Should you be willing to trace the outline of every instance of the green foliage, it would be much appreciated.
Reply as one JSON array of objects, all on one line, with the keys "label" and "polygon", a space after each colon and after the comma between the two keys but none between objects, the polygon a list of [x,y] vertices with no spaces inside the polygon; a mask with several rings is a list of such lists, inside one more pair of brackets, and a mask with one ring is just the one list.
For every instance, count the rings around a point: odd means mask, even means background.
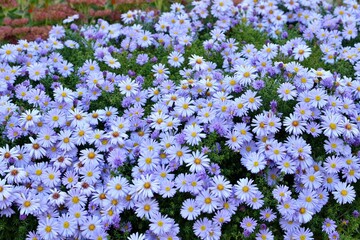
[{"label": "green foliage", "polygon": [[233,28],[229,31],[229,35],[237,40],[237,42],[238,42],[242,44],[254,44],[257,49],[260,49],[266,42],[269,39],[266,34],[259,31],[255,29],[251,26],[244,24],[238,24]]},{"label": "green foliage", "polygon": [[37,219],[36,218],[32,216],[28,216],[25,220],[20,220],[19,217],[19,213],[15,214],[13,214],[10,218],[2,217],[0,219],[0,240],[6,240],[10,239],[17,240],[21,240],[25,239],[28,232],[34,230],[36,230],[37,223]]}]

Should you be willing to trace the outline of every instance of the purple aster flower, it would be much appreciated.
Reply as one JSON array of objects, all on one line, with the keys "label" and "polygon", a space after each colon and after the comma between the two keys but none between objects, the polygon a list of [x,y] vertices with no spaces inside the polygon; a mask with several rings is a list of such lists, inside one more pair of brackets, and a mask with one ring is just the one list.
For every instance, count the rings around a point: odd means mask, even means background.
[{"label": "purple aster flower", "polygon": [[277,113],[277,105],[278,107],[277,101],[273,100],[270,102],[270,105],[271,111],[275,113],[276,111]]},{"label": "purple aster flower", "polygon": [[356,210],[354,210],[352,214],[354,218],[358,218],[360,215],[360,213]]},{"label": "purple aster flower", "polygon": [[130,77],[134,77],[136,74],[136,72],[132,70],[130,70],[129,69],[128,74]]},{"label": "purple aster flower", "polygon": [[265,87],[265,82],[262,80],[257,80],[253,82],[253,88],[256,90],[260,90]]},{"label": "purple aster flower", "polygon": [[139,85],[142,85],[144,82],[144,77],[140,75],[136,77],[135,80]]},{"label": "purple aster flower", "polygon": [[136,62],[137,64],[142,65],[143,65],[149,61],[149,58],[147,54],[139,54],[137,57]]},{"label": "purple aster flower", "polygon": [[181,133],[177,135],[176,138],[176,142],[179,144],[184,144],[186,142],[185,138],[185,134],[183,133]]},{"label": "purple aster flower", "polygon": [[77,25],[73,23],[70,25],[70,29],[74,31],[78,31],[79,29]]}]

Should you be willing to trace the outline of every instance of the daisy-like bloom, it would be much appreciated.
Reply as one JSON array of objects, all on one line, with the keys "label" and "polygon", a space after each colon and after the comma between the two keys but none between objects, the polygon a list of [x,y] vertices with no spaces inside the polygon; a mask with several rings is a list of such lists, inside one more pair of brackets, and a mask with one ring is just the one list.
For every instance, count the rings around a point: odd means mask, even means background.
[{"label": "daisy-like bloom", "polygon": [[322,226],[322,231],[327,232],[325,233],[330,234],[335,231],[337,227],[336,223],[332,219],[326,218],[323,223]]},{"label": "daisy-like bloom", "polygon": [[155,233],[155,234],[160,235],[167,233],[171,230],[173,224],[171,223],[173,222],[172,219],[168,218],[166,215],[164,216],[159,213],[155,213],[150,219],[150,230]]},{"label": "daisy-like bloom", "polygon": [[54,97],[55,101],[60,102],[72,103],[74,101],[75,93],[68,88],[64,87],[61,84],[60,86],[54,89]]},{"label": "daisy-like bloom", "polygon": [[31,127],[35,126],[36,123],[40,120],[41,116],[39,111],[35,109],[31,109],[33,110],[27,110],[23,113],[21,115],[19,119],[20,123],[20,126],[24,127],[27,129]]},{"label": "daisy-like bloom", "polygon": [[261,216],[260,217],[261,219],[266,221],[268,222],[272,222],[275,218],[276,220],[276,215],[270,208],[266,208],[260,211],[260,213]]},{"label": "daisy-like bloom", "polygon": [[262,100],[260,96],[256,96],[256,92],[249,90],[247,90],[242,96],[241,94],[241,98],[244,104],[244,106],[250,110],[255,111],[261,106]]},{"label": "daisy-like bloom", "polygon": [[322,117],[322,121],[321,125],[324,135],[330,137],[330,138],[334,137],[334,138],[339,136],[342,132],[342,129],[340,125],[340,121],[342,120],[342,116],[339,114],[334,113],[330,112],[325,112],[323,116]]},{"label": "daisy-like bloom", "polygon": [[291,113],[290,116],[285,118],[284,123],[285,129],[288,133],[296,135],[299,135],[305,131],[305,122],[296,116],[295,114]]},{"label": "daisy-like bloom", "polygon": [[309,92],[310,96],[309,96],[311,100],[310,104],[314,107],[316,107],[320,109],[326,105],[327,104],[328,96],[325,91],[319,88],[314,88]]},{"label": "daisy-like bloom", "polygon": [[66,193],[57,189],[51,189],[49,195],[48,199],[48,203],[51,205],[55,205],[59,206],[65,203]]},{"label": "daisy-like bloom", "polygon": [[274,238],[274,236],[272,232],[268,229],[260,229],[260,231],[256,234],[256,238],[254,239],[259,240],[273,240]]},{"label": "daisy-like bloom", "polygon": [[258,189],[253,183],[253,181],[251,178],[250,180],[247,178],[240,178],[235,186],[235,194],[237,198],[243,201],[250,201],[253,196],[254,198],[256,191],[257,193]]},{"label": "daisy-like bloom", "polygon": [[45,169],[43,174],[41,175],[41,179],[45,186],[53,188],[53,187],[57,187],[61,180],[60,175],[61,175],[60,171],[49,167]]},{"label": "daisy-like bloom", "polygon": [[5,184],[6,182],[6,180],[5,179],[1,179],[0,182],[0,200],[2,201],[9,198],[12,194],[13,190],[13,185],[9,185]]},{"label": "daisy-like bloom", "polygon": [[146,151],[141,151],[141,154],[138,160],[138,164],[140,168],[144,169],[146,171],[153,171],[156,167],[159,164],[160,160],[157,153],[155,151],[151,151],[145,150]]},{"label": "daisy-like bloom", "polygon": [[70,207],[77,206],[84,207],[87,201],[87,197],[82,193],[80,189],[77,189],[73,188],[68,191],[66,199],[66,206],[70,208]]},{"label": "daisy-like bloom", "polygon": [[309,222],[312,218],[313,214],[314,216],[313,208],[306,207],[304,202],[300,200],[299,199],[296,203],[295,215],[295,219],[299,222],[301,223],[305,223]]},{"label": "daisy-like bloom", "polygon": [[26,215],[33,214],[38,212],[40,207],[40,199],[36,198],[36,195],[29,193],[25,195],[24,193],[20,193],[16,201],[18,203],[20,210],[20,214],[24,214]]},{"label": "daisy-like bloom", "polygon": [[191,65],[196,71],[205,70],[208,68],[208,64],[206,62],[203,57],[196,55],[193,54],[189,59],[189,65]]},{"label": "daisy-like bloom", "polygon": [[17,56],[18,56],[18,52],[16,48],[16,45],[12,44],[4,44],[0,49],[0,53],[1,59],[2,61],[13,62],[15,61]]},{"label": "daisy-like bloom", "polygon": [[97,216],[95,215],[91,215],[93,216],[87,216],[84,221],[80,226],[80,231],[81,229],[82,233],[86,238],[91,239],[94,237],[94,233],[99,230],[103,230],[101,223],[101,219]]},{"label": "daisy-like bloom", "polygon": [[211,187],[209,187],[210,193],[219,198],[228,198],[231,194],[231,190],[232,186],[229,181],[224,178],[224,176],[221,175],[215,176],[211,179]]},{"label": "daisy-like bloom", "polygon": [[253,197],[248,201],[246,201],[246,205],[247,204],[253,209],[259,209],[263,206],[264,202],[263,198],[264,198],[263,194],[259,191],[255,193]]},{"label": "daisy-like bloom", "polygon": [[143,31],[138,35],[137,42],[141,47],[145,48],[151,46],[152,44],[153,39],[151,35],[152,35],[151,32],[144,30],[146,31]]},{"label": "daisy-like bloom", "polygon": [[180,67],[183,62],[184,62],[184,58],[182,54],[176,51],[172,51],[168,57],[168,62],[170,66],[175,67]]},{"label": "daisy-like bloom", "polygon": [[58,239],[60,230],[59,225],[57,218],[41,218],[39,222],[39,224],[37,228],[37,231],[40,235],[42,239],[49,240],[53,240]]},{"label": "daisy-like bloom", "polygon": [[323,179],[323,175],[321,171],[315,171],[312,169],[311,169],[306,172],[306,173],[301,175],[301,181],[307,189],[317,189],[321,187],[322,185]]},{"label": "daisy-like bloom", "polygon": [[299,60],[300,62],[304,60],[304,59],[309,57],[311,53],[311,49],[306,45],[302,44],[299,44],[298,46],[294,48],[293,53],[294,58],[295,60]]},{"label": "daisy-like bloom", "polygon": [[145,235],[137,232],[132,234],[126,239],[129,240],[145,240]]},{"label": "daisy-like bloom", "polygon": [[109,67],[113,69],[117,69],[121,67],[121,65],[118,61],[118,60],[114,58],[110,55],[106,55],[103,60],[104,60],[104,61]]},{"label": "daisy-like bloom", "polygon": [[208,168],[209,167],[210,159],[203,153],[197,150],[194,152],[192,152],[192,156],[189,156],[183,159],[187,166],[191,168],[189,170],[192,172],[204,172],[206,168]]},{"label": "daisy-like bloom", "polygon": [[343,131],[342,133],[344,137],[351,139],[360,135],[360,131],[359,130],[354,123],[350,122],[350,120],[344,117],[341,121],[340,124],[341,129],[343,129]]},{"label": "daisy-like bloom", "polygon": [[88,164],[97,166],[102,159],[103,159],[103,155],[101,154],[97,151],[93,149],[90,148],[88,149],[81,150],[79,160],[80,160],[82,164],[86,165]]},{"label": "daisy-like bloom", "polygon": [[306,228],[301,227],[296,229],[295,228],[295,232],[294,230],[292,237],[295,239],[308,240],[313,240],[314,238],[313,239],[313,234],[310,230]]},{"label": "daisy-like bloom", "polygon": [[119,176],[112,178],[107,184],[107,185],[106,189],[108,194],[113,197],[116,198],[126,197],[129,191],[129,184],[126,178]]},{"label": "daisy-like bloom", "polygon": [[72,131],[70,130],[62,130],[64,131],[60,131],[60,132],[58,135],[58,139],[59,141],[57,145],[59,148],[65,151],[69,151],[75,148],[74,139],[71,135],[72,135]]},{"label": "daisy-like bloom", "polygon": [[167,79],[169,74],[170,74],[169,70],[165,67],[165,65],[160,63],[160,64],[153,65],[152,70],[153,74],[154,72],[154,77],[156,78],[163,79]]},{"label": "daisy-like bloom", "polygon": [[[8,183],[13,184],[21,183],[25,180],[27,176],[27,172],[22,168],[17,168],[12,165],[9,168],[4,171],[4,173],[6,173],[5,179]],[[4,197],[6,195],[3,195],[3,199]]]},{"label": "daisy-like bloom", "polygon": [[121,93],[122,94],[123,94],[127,97],[134,95],[138,92],[139,84],[134,81],[130,78],[126,78],[126,79],[121,81],[118,83],[119,89]]},{"label": "daisy-like bloom", "polygon": [[243,219],[240,223],[240,227],[242,227],[242,228],[250,233],[252,233],[254,231],[257,224],[256,220],[248,216],[244,218]]},{"label": "daisy-like bloom", "polygon": [[354,190],[353,186],[346,184],[348,183],[339,182],[334,186],[335,190],[332,192],[336,201],[341,204],[350,203],[355,199],[356,194]]},{"label": "daisy-like bloom", "polygon": [[176,100],[175,105],[175,109],[174,107],[175,112],[184,117],[188,117],[192,115],[195,112],[196,108],[194,105],[193,99],[192,101],[191,98],[187,97],[186,98],[182,97],[180,97]]},{"label": "daisy-like bloom", "polygon": [[291,198],[291,192],[287,186],[285,185],[278,185],[272,192],[274,198],[279,202],[285,201],[286,200],[290,198]]},{"label": "daisy-like bloom", "polygon": [[193,220],[197,218],[197,216],[199,216],[201,212],[200,208],[197,204],[197,202],[193,199],[186,199],[182,204],[182,206],[180,212],[181,216],[186,219],[189,220]]},{"label": "daisy-like bloom", "polygon": [[265,168],[266,164],[265,157],[262,153],[256,152],[252,152],[242,157],[241,160],[242,164],[250,171],[253,173],[257,173]]},{"label": "daisy-like bloom", "polygon": [[[169,157],[169,159],[176,160],[181,166],[185,160],[191,157],[190,153],[190,149],[186,146],[181,146],[180,144],[176,144],[174,145],[169,147],[166,151]],[[206,162],[207,161],[203,162],[206,163]],[[199,157],[201,156],[196,156]]]},{"label": "daisy-like bloom", "polygon": [[65,125],[66,123],[66,118],[64,113],[62,110],[58,109],[54,108],[56,109],[50,109],[45,115],[45,120],[49,126],[50,127],[54,128],[55,127],[61,127]]},{"label": "daisy-like bloom", "polygon": [[45,77],[46,66],[42,63],[32,63],[27,69],[29,73],[29,77],[31,80],[38,81],[43,78]]},{"label": "daisy-like bloom", "polygon": [[294,86],[290,83],[288,82],[286,82],[281,84],[277,91],[277,93],[279,93],[280,98],[285,101],[292,100],[297,96],[297,92]]},{"label": "daisy-like bloom", "polygon": [[298,200],[302,201],[304,204],[306,208],[311,209],[315,209],[316,205],[318,205],[318,198],[317,193],[313,190],[308,189],[304,189],[300,192]]},{"label": "daisy-like bloom", "polygon": [[208,235],[211,230],[211,227],[212,223],[209,219],[205,217],[205,218],[200,219],[198,220],[194,223],[193,228],[195,235],[201,238],[201,239],[205,239],[207,235]]},{"label": "daisy-like bloom", "polygon": [[203,133],[201,133],[203,129],[198,125],[187,125],[183,131],[185,134],[185,139],[189,145],[190,144],[191,146],[195,145],[198,145],[201,141],[201,139],[206,137],[207,136]]},{"label": "daisy-like bloom", "polygon": [[88,114],[88,113],[78,108],[74,108],[74,109],[69,110],[67,117],[67,120],[71,122],[71,127],[79,127],[85,124],[87,124]]},{"label": "daisy-like bloom", "polygon": [[207,213],[211,213],[213,212],[220,207],[220,203],[216,196],[210,193],[210,191],[206,190],[201,192],[200,193],[196,198],[197,205],[199,206],[201,211]]},{"label": "daisy-like bloom", "polygon": [[167,198],[173,197],[175,194],[176,193],[175,184],[173,181],[168,180],[165,180],[161,181],[161,188],[159,193],[162,197]]},{"label": "daisy-like bloom", "polygon": [[239,83],[243,86],[247,86],[251,84],[256,78],[257,77],[256,70],[254,67],[245,65],[240,65],[236,67],[235,71],[236,71],[234,76]]},{"label": "daisy-like bloom", "polygon": [[58,218],[59,226],[59,232],[62,237],[70,237],[74,235],[77,228],[77,223],[74,217],[69,214],[63,214],[62,216]]},{"label": "daisy-like bloom", "polygon": [[147,174],[146,176],[142,175],[140,177],[133,180],[133,186],[131,186],[130,194],[139,199],[150,198],[154,196],[154,193],[158,193],[160,189],[160,184],[158,180],[153,178],[152,175]]},{"label": "daisy-like bloom", "polygon": [[137,216],[141,218],[145,217],[148,219],[159,211],[159,205],[157,201],[153,199],[147,198],[146,199],[138,201],[135,204],[135,212]]}]

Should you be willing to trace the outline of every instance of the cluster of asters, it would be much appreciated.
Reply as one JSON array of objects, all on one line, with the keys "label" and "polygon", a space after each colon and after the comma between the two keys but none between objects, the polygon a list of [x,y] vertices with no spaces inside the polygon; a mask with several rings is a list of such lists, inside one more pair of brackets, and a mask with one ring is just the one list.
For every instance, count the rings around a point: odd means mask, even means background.
[{"label": "cluster of asters", "polygon": [[[271,222],[278,221],[286,239],[313,239],[313,232],[304,226],[332,199],[340,204],[351,203],[355,197],[353,185],[360,177],[359,157],[353,151],[359,144],[360,113],[359,109],[360,81],[323,70],[304,67],[300,62],[312,55],[306,41],[313,38],[319,39],[327,63],[331,53],[349,61],[355,66],[356,76],[360,75],[356,46],[341,49],[341,40],[351,38],[348,27],[356,29],[356,17],[359,13],[356,3],[348,1],[346,5],[333,9],[319,8],[307,1],[246,1],[237,6],[226,0],[204,1],[193,2],[194,9],[187,13],[181,4],[173,4],[170,11],[162,14],[157,19],[152,12],[131,11],[121,16],[124,24],[99,21],[96,25],[79,27],[72,23],[71,31],[79,32],[83,38],[77,42],[69,38],[62,26],[53,27],[47,40],[29,42],[21,39],[17,44],[5,44],[0,49],[0,119],[4,120],[3,136],[10,143],[0,147],[0,216],[10,216],[18,211],[23,217],[31,215],[38,219],[37,229],[28,234],[28,239],[57,239],[61,238],[106,239],[108,229],[128,223],[121,215],[126,209],[150,225],[145,233],[135,232],[128,239],[178,239],[182,227],[159,206],[159,201],[165,199],[170,202],[176,193],[188,196],[179,207],[181,218],[192,222],[194,235],[202,239],[220,239],[222,226],[229,222],[240,206],[246,206],[260,213],[260,217],[243,216],[239,225],[245,236],[253,236],[257,239],[274,239]],[[228,179],[221,173],[222,169],[209,158],[210,147],[202,143],[210,133],[216,133],[223,142],[223,147],[239,153],[238,166],[252,175],[265,178],[277,207],[270,207],[253,178]],[[267,31],[275,38],[287,38],[283,25],[289,22],[299,22],[305,37],[290,40],[283,46],[267,43],[260,50],[251,44],[242,45],[226,35],[231,28],[244,19]],[[220,66],[195,53],[185,58],[186,51],[204,30],[211,32],[202,45],[208,55],[219,53],[224,64]],[[136,69],[129,69],[128,74],[118,74],[127,64],[116,59],[119,54],[126,54],[129,59],[135,59],[139,67],[151,66],[151,76],[136,75]],[[84,45],[92,47],[93,56],[82,63],[71,63],[59,52],[79,50]],[[98,109],[90,108],[91,103],[97,101],[101,95],[119,92],[123,98],[117,105]],[[269,87],[270,82],[276,84],[278,96],[269,106],[264,105],[260,91]],[[331,219],[325,219],[322,230],[333,239],[337,239],[336,223]],[[159,47],[169,50],[166,62],[161,62],[150,52]],[[131,163],[131,173],[123,175],[117,170]],[[177,85],[170,77],[175,71],[182,77]],[[290,113],[278,111],[282,103],[292,108]],[[313,149],[320,141],[323,145],[320,156]],[[276,61],[280,54],[287,56],[288,63]],[[76,88],[65,87],[69,81],[76,82]],[[292,180],[292,185],[285,185],[284,176]],[[152,81],[151,87],[144,87],[147,79]],[[50,87],[44,87],[49,80],[53,82]],[[347,31],[336,31],[339,25]],[[145,111],[145,106],[150,106],[150,112]],[[127,230],[131,232],[131,225],[126,225]],[[144,28],[153,24],[153,29]]]}]

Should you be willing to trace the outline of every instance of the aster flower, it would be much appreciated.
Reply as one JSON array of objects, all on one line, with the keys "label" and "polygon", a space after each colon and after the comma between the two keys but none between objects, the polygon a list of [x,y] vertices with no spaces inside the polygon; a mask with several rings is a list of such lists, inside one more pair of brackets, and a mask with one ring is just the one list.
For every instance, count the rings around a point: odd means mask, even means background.
[{"label": "aster flower", "polygon": [[178,52],[174,51],[173,52],[172,51],[168,57],[168,62],[170,66],[175,67],[180,67],[183,62],[184,62],[184,58],[182,54]]},{"label": "aster flower", "polygon": [[[6,181],[11,184],[18,184],[23,182],[27,176],[27,172],[22,168],[17,168],[13,166],[11,166],[3,172],[6,173],[5,178]],[[5,193],[2,197],[4,198],[6,193],[5,191]]]},{"label": "aster flower", "polygon": [[133,185],[131,191],[130,189],[130,194],[136,194],[135,197],[141,199],[154,196],[154,193],[158,193],[160,188],[158,179],[153,179],[152,175],[147,175],[145,176],[143,175],[138,178],[133,180]]},{"label": "aster flower", "polygon": [[160,235],[167,233],[171,230],[172,224],[172,223],[171,219],[166,216],[167,215],[164,216],[159,213],[155,214],[150,218],[150,230],[154,232],[155,234]]},{"label": "aster flower", "polygon": [[58,237],[60,228],[59,227],[58,222],[56,218],[44,218],[39,221],[39,226],[38,224],[37,230],[41,238],[48,240],[52,239],[56,239]]},{"label": "aster flower", "polygon": [[276,218],[276,214],[269,208],[266,208],[260,211],[260,213],[261,216],[260,217],[261,219],[267,221],[267,222],[271,222]]},{"label": "aster flower", "polygon": [[197,71],[201,70],[205,70],[209,67],[208,66],[203,57],[196,55],[192,55],[189,59],[189,65],[190,65]]},{"label": "aster flower", "polygon": [[350,203],[354,200],[356,195],[354,190],[353,186],[347,184],[342,182],[338,182],[334,187],[336,189],[332,192],[336,201],[341,204]]},{"label": "aster flower", "polygon": [[220,204],[216,196],[209,191],[207,190],[201,192],[200,193],[196,198],[197,205],[201,208],[200,209],[202,212],[211,213],[213,212],[220,207]]},{"label": "aster flower", "polygon": [[302,44],[300,44],[294,48],[293,53],[294,55],[294,59],[299,60],[300,62],[304,60],[304,59],[309,57],[311,53],[311,49],[307,46]]},{"label": "aster flower", "polygon": [[138,89],[139,85],[131,79],[130,78],[126,78],[126,79],[121,81],[118,85],[121,93],[128,97],[129,96],[136,94],[138,91]]},{"label": "aster flower", "polygon": [[202,138],[205,138],[206,135],[203,133],[201,133],[203,129],[198,125],[187,125],[184,130],[185,136],[185,140],[191,145],[198,145],[201,141]]},{"label": "aster flower", "polygon": [[241,160],[242,164],[250,171],[253,173],[257,173],[265,168],[266,164],[265,158],[263,154],[261,153],[256,152],[252,152],[242,157]]},{"label": "aster flower", "polygon": [[206,168],[210,166],[209,165],[210,159],[204,154],[197,150],[191,154],[193,155],[188,157],[184,158],[184,162],[187,164],[185,165],[190,167],[189,171],[190,170],[192,172],[201,172],[205,171]]},{"label": "aster flower", "polygon": [[325,112],[323,118],[322,116],[322,120],[323,120],[321,124],[323,131],[324,135],[330,137],[337,137],[341,134],[342,130],[340,126],[340,122],[342,118],[341,115],[329,112]]},{"label": "aster flower", "polygon": [[313,240],[314,238],[313,239],[313,234],[310,230],[306,228],[301,227],[297,229],[296,229],[293,234],[293,237],[296,239]]},{"label": "aster flower", "polygon": [[43,78],[45,77],[46,66],[44,64],[40,63],[33,63],[28,67],[29,77],[31,80],[38,81]]},{"label": "aster flower", "polygon": [[296,93],[295,88],[291,83],[285,82],[287,83],[282,83],[278,89],[279,97],[280,95],[281,99],[285,101],[292,100],[297,96],[297,91]]},{"label": "aster flower", "polygon": [[235,186],[235,194],[237,197],[238,198],[243,201],[249,201],[255,194],[258,190],[258,188],[253,184],[253,180],[247,178],[243,178],[239,180]]},{"label": "aster flower", "polygon": [[254,231],[257,224],[256,220],[252,218],[247,216],[248,217],[243,218],[243,219],[240,223],[240,227],[241,227],[245,230],[251,233]]},{"label": "aster flower", "polygon": [[102,230],[101,223],[101,221],[98,216],[94,216],[88,216],[84,218],[86,219],[80,226],[80,230],[81,230],[83,235],[88,238],[93,238],[94,235],[96,231],[101,230]]},{"label": "aster flower", "polygon": [[135,204],[136,209],[135,211],[137,216],[141,218],[144,217],[148,218],[148,219],[159,211],[159,206],[157,201],[149,198],[145,198],[147,199],[137,201]]},{"label": "aster flower", "polygon": [[211,221],[207,218],[203,218],[198,220],[194,223],[193,228],[195,235],[199,237],[204,239],[209,233],[211,230],[211,225],[212,225]]},{"label": "aster flower", "polygon": [[236,69],[235,76],[234,76],[237,80],[242,86],[246,86],[250,85],[251,82],[255,80],[257,76],[255,73],[256,73],[256,69],[251,66],[241,65],[239,66],[237,66]]}]

